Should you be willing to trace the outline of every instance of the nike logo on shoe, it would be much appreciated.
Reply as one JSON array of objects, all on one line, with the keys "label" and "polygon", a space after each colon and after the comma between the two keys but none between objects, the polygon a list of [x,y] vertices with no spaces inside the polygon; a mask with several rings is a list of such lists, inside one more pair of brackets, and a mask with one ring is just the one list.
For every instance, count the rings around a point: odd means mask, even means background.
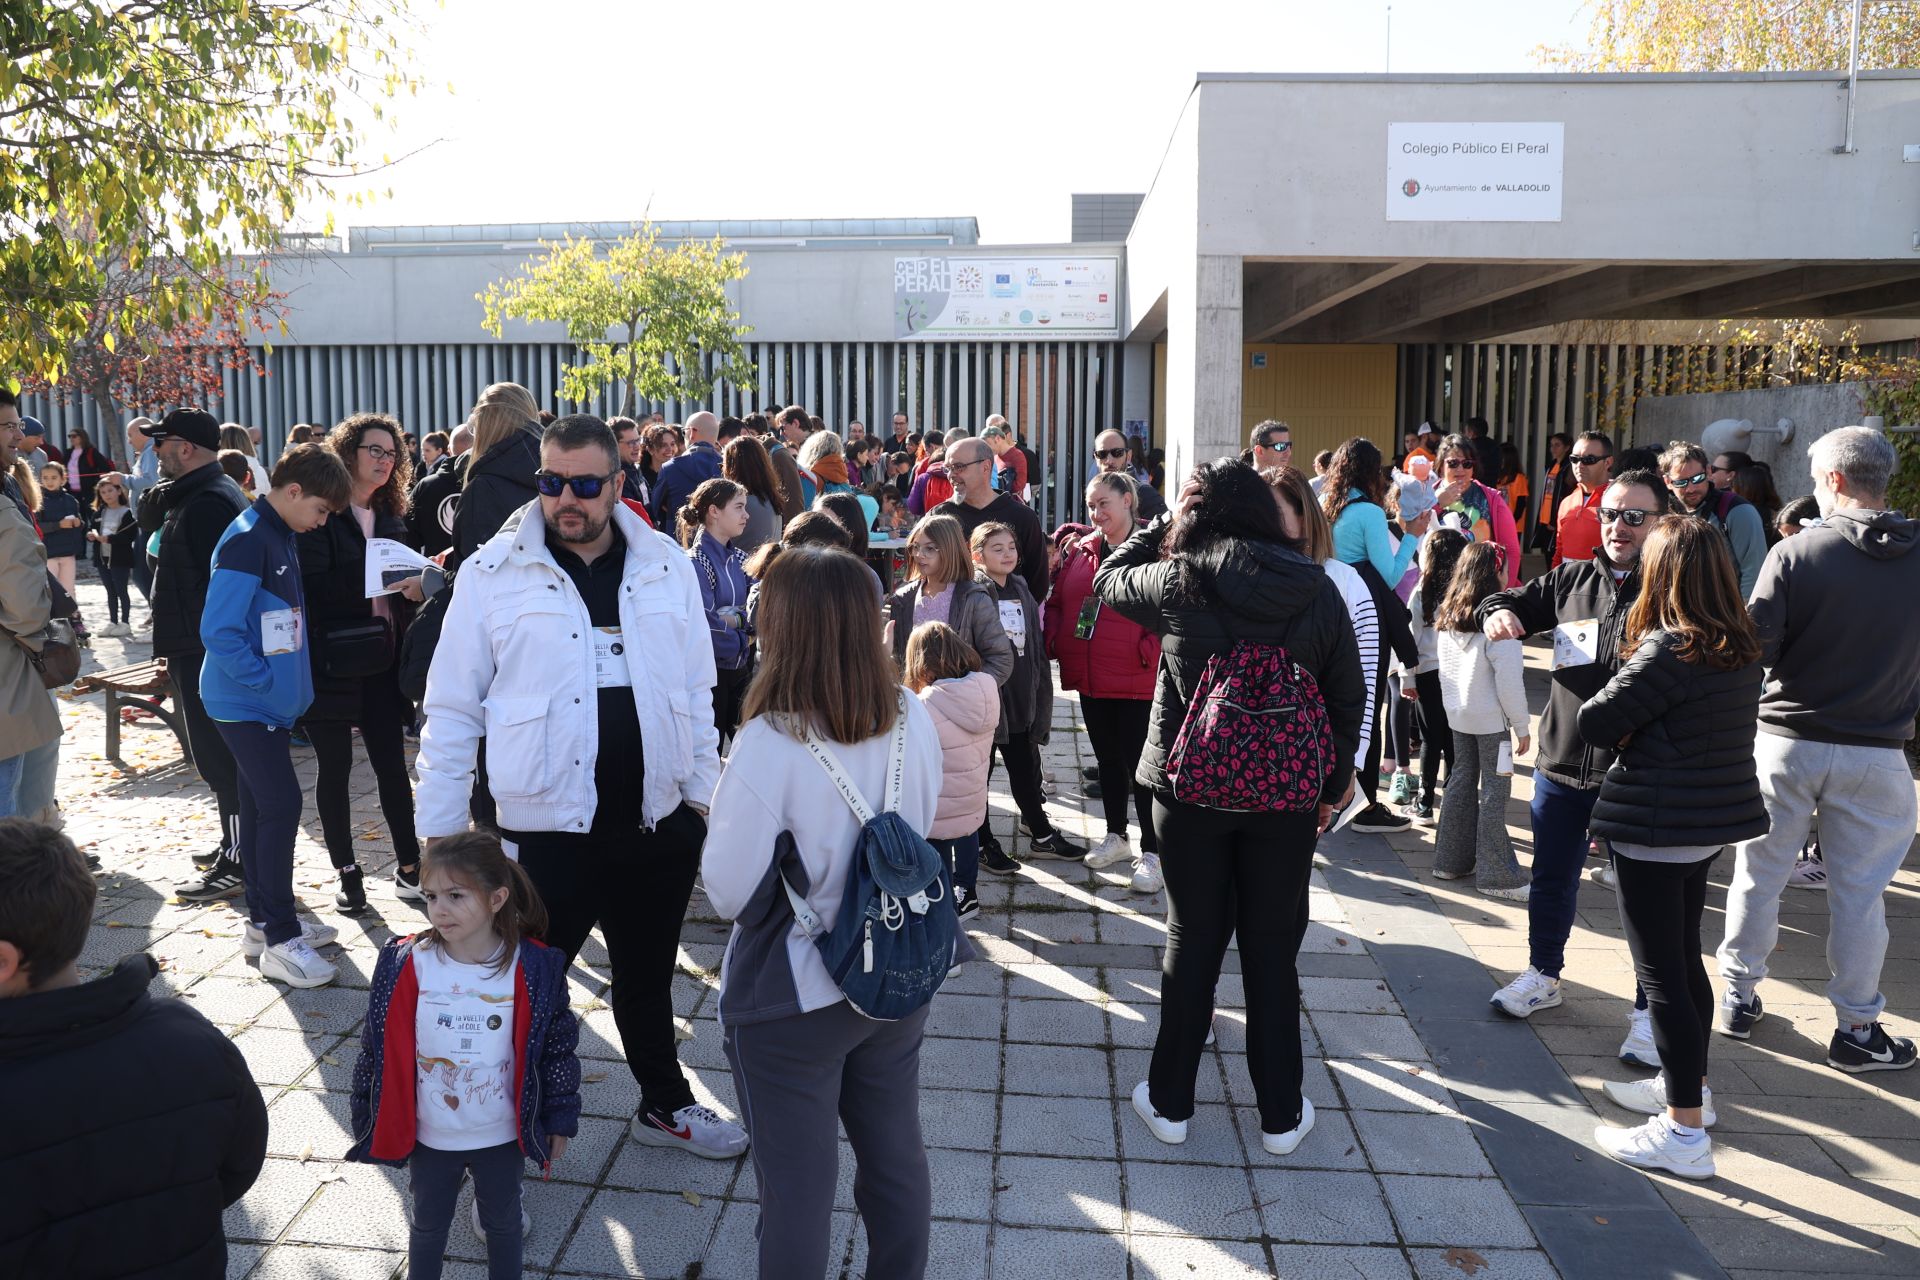
[{"label": "nike logo on shoe", "polygon": [[1872,1050],[1863,1045],[1859,1048],[1869,1057],[1880,1062],[1891,1062],[1895,1056],[1891,1047],[1883,1050]]},{"label": "nike logo on shoe", "polygon": [[692,1137],[690,1125],[684,1124],[677,1129],[670,1127],[654,1117],[649,1116],[648,1120],[656,1128],[682,1141],[690,1141]]}]

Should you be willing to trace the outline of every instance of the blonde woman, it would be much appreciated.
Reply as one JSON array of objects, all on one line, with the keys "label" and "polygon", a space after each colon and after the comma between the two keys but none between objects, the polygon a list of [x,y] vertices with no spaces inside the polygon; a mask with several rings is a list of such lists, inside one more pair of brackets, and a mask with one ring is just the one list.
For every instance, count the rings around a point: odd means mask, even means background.
[{"label": "blonde woman", "polygon": [[268,471],[258,459],[250,431],[245,426],[230,422],[221,425],[219,437],[220,450],[232,450],[244,455],[252,480],[251,494],[256,495],[265,494],[271,487]]},{"label": "blonde woman", "polygon": [[470,420],[475,440],[454,527],[454,544],[448,567],[456,565],[498,532],[512,513],[535,499],[534,474],[539,469],[540,411],[531,394],[519,384],[505,382],[488,385],[477,399]]}]

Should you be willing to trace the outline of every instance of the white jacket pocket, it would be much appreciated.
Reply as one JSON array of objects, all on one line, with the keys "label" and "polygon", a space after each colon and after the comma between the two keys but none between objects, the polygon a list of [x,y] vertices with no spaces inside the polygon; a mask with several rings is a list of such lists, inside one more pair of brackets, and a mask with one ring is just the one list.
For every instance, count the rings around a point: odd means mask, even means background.
[{"label": "white jacket pocket", "polygon": [[555,756],[546,740],[548,700],[544,695],[494,696],[484,700],[488,787],[496,796],[534,798],[543,796],[552,784]]}]

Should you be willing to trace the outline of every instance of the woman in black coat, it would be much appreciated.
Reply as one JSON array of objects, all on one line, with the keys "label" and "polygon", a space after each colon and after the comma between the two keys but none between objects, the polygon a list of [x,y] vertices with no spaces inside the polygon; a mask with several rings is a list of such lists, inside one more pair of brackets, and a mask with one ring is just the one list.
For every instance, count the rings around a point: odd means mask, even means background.
[{"label": "woman in black coat", "polygon": [[422,594],[418,577],[405,580],[397,593],[367,597],[364,578],[369,537],[413,544],[404,516],[412,471],[398,423],[385,415],[368,413],[351,416],[333,429],[325,443],[342,459],[354,484],[348,508],[298,539],[313,670],[314,700],[301,722],[316,752],[318,770],[314,798],[330,858],[342,879],[335,903],[344,914],[358,914],[367,908],[362,869],[357,865],[349,786],[353,766],[351,729],[359,727],[397,859],[395,889],[404,900],[425,902],[418,887],[419,847],[415,836],[413,794],[402,742],[415,710],[400,691],[396,675],[402,635]]},{"label": "woman in black coat", "polygon": [[452,550],[445,564],[449,572],[495,535],[513,512],[537,498],[534,475],[540,466],[540,413],[529,391],[515,383],[495,383],[482,390],[469,420],[475,438],[455,518]]},{"label": "woman in black coat", "polygon": [[[1133,1090],[1134,1108],[1161,1142],[1182,1143],[1194,1106],[1194,1081],[1211,1020],[1213,993],[1228,942],[1238,932],[1248,1011],[1248,1064],[1261,1114],[1264,1147],[1275,1155],[1291,1152],[1313,1127],[1313,1109],[1303,1095],[1296,963],[1314,845],[1329,812],[1348,798],[1367,693],[1355,635],[1339,588],[1285,533],[1266,484],[1251,467],[1226,458],[1199,468],[1180,495],[1177,516],[1163,515],[1110,554],[1093,581],[1099,603],[1161,635],[1161,651],[1148,736],[1135,777],[1153,792],[1153,816],[1168,901],[1168,944],[1159,1029],[1147,1079]],[[1209,657],[1230,654],[1239,641],[1278,646],[1318,684],[1334,738],[1315,810],[1241,812],[1203,807],[1176,799],[1167,761]]]},{"label": "woman in black coat", "polygon": [[1604,1152],[1625,1163],[1700,1180],[1714,1176],[1707,1126],[1715,1122],[1710,1090],[1706,1086],[1707,1045],[1714,1011],[1713,992],[1702,960],[1700,930],[1711,864],[1726,843],[1758,837],[1770,827],[1753,760],[1762,675],[1757,638],[1740,593],[1737,573],[1725,537],[1706,522],[1670,516],[1660,520],[1639,557],[1643,585],[1622,632],[1620,671],[1578,713],[1579,730],[1590,746],[1620,751],[1604,779],[1589,823],[1592,834],[1610,841],[1624,930],[1647,1001],[1663,1071],[1649,1080],[1604,1084],[1610,1100],[1654,1119],[1630,1128],[1601,1126],[1594,1136]]}]

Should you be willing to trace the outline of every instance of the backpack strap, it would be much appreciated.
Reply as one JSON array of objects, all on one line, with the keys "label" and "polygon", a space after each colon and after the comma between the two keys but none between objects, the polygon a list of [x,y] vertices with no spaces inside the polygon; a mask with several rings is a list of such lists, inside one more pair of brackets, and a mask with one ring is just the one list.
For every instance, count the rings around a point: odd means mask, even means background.
[{"label": "backpack strap", "polygon": [[[803,737],[804,744],[835,784],[836,789],[863,826],[874,819],[875,813],[848,776],[844,767],[832,751],[809,731]],[[884,812],[897,812],[903,793],[907,709],[904,690],[899,694],[895,725],[890,739]],[[825,929],[819,917],[781,873],[780,879],[801,930],[809,939],[816,939]]]}]

